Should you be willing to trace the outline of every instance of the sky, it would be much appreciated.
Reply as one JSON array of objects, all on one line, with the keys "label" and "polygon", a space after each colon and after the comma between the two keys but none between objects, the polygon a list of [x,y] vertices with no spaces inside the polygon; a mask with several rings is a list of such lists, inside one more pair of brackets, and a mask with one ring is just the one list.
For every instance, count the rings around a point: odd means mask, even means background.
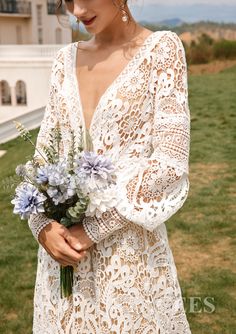
[{"label": "sky", "polygon": [[190,5],[195,4],[206,4],[210,5],[211,4],[215,5],[219,4],[232,5],[236,5],[236,0],[130,0],[130,3],[139,5],[152,4],[161,4],[166,5],[171,4],[169,5],[188,4]]},{"label": "sky", "polygon": [[141,20],[149,22],[157,22],[169,19],[177,18],[185,22],[191,23],[200,21],[204,20],[204,21],[208,20],[216,22],[223,22],[225,23],[236,22],[236,0],[129,0],[130,7],[131,11],[136,19],[140,21]]}]

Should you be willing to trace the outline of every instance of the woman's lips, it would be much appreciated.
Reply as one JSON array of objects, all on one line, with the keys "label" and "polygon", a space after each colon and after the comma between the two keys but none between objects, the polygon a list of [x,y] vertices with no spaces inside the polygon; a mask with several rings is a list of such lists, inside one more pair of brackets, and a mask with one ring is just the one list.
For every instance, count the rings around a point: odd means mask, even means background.
[{"label": "woman's lips", "polygon": [[95,15],[94,17],[89,20],[85,21],[81,21],[86,25],[89,25],[93,23],[96,17]]}]

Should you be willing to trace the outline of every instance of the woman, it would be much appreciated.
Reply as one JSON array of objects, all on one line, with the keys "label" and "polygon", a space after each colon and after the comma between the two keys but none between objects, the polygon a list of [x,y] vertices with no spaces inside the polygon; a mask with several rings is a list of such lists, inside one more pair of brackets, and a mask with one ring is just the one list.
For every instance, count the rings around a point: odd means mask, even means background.
[{"label": "woman", "polygon": [[[85,23],[87,30],[94,36],[88,41],[71,43],[59,50],[53,63],[49,98],[37,140],[37,147],[47,144],[50,129],[59,121],[63,140],[62,155],[68,153],[70,129],[74,129],[78,142],[80,138],[79,126],[90,132],[95,152],[109,154],[117,169],[117,177],[119,204],[104,213],[101,218],[86,217],[81,224],[67,228],[41,214],[30,216],[29,225],[35,238],[39,242],[37,275],[35,289],[33,334],[77,333],[86,334],[152,333],[167,334],[189,334],[190,330],[186,317],[174,262],[168,242],[165,222],[180,209],[188,196],[189,186],[189,166],[190,120],[187,83],[187,67],[183,45],[176,33],[169,31],[151,31],[138,24],[132,17],[126,2],[122,4],[119,0],[93,0],[89,1],[75,0],[72,4],[73,14]],[[59,280],[59,265],[71,265],[75,267],[73,293],[70,299],[60,299]]]}]

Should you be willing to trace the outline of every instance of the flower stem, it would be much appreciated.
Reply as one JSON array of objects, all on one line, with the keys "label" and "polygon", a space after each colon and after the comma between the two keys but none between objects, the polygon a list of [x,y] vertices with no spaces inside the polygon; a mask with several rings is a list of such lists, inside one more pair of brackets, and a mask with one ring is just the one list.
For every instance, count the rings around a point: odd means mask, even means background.
[{"label": "flower stem", "polygon": [[65,266],[67,267],[60,266],[60,294],[61,298],[65,298],[69,297],[72,293],[73,283],[73,266]]}]

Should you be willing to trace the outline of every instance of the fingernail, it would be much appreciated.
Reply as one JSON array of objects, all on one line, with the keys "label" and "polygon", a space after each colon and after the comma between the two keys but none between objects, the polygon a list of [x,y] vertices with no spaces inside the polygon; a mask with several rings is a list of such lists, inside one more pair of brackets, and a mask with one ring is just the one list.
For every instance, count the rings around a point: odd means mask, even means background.
[{"label": "fingernail", "polygon": [[74,246],[76,250],[80,251],[82,248],[81,244],[77,244]]}]

